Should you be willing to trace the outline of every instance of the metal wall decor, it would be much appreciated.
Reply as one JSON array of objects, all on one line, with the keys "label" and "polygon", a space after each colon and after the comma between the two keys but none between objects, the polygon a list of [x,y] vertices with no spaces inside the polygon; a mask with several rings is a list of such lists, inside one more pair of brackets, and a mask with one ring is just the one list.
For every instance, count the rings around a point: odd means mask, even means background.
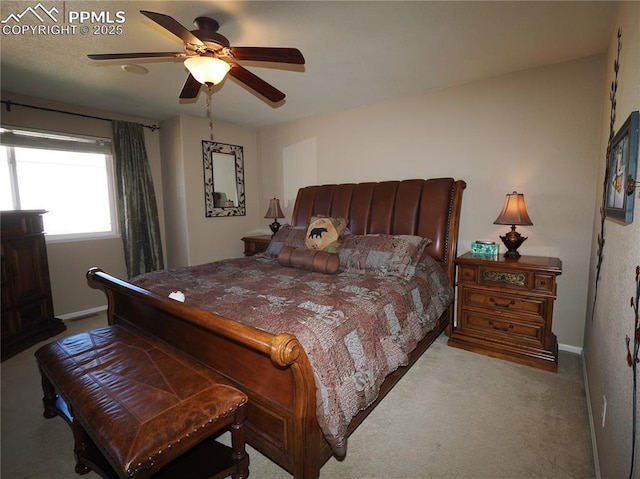
[{"label": "metal wall decor", "polygon": [[224,143],[202,140],[204,179],[205,209],[205,217],[212,217],[244,216],[246,212],[245,203],[245,193],[244,170],[243,147]]},{"label": "metal wall decor", "polygon": [[632,368],[633,374],[633,391],[632,402],[633,406],[632,421],[632,448],[631,463],[629,479],[633,479],[635,466],[636,452],[637,426],[637,409],[638,405],[637,390],[637,371],[640,360],[639,356],[640,346],[640,317],[639,313],[640,293],[640,265],[636,265],[635,281],[636,285],[635,300],[632,296],[630,303],[634,312],[633,345],[632,349],[630,346],[631,339],[626,335],[627,355],[627,364]]},{"label": "metal wall decor", "polygon": [[606,155],[604,181],[601,206],[600,211],[601,216],[600,227],[600,232],[597,239],[598,245],[597,253],[596,274],[594,286],[594,296],[592,308],[591,320],[593,321],[595,314],[595,309],[597,300],[598,286],[603,258],[604,258],[605,228],[607,197],[607,186],[609,182],[609,160],[611,152],[611,148],[615,133],[614,127],[616,115],[616,98],[618,82],[618,74],[620,66],[619,62],[622,45],[621,37],[622,37],[621,29],[618,29],[617,38],[618,42],[617,47],[617,55],[614,64],[614,80],[611,85],[610,98],[611,107],[610,114],[610,125],[608,142],[606,151]]}]

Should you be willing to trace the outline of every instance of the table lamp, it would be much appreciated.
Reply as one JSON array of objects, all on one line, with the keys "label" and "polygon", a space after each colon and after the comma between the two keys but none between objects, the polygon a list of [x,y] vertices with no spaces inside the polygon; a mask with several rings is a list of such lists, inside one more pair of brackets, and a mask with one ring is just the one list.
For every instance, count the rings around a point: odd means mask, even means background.
[{"label": "table lamp", "polygon": [[275,220],[269,225],[272,232],[272,236],[275,235],[281,226],[277,220],[279,218],[283,218],[285,217],[282,211],[279,203],[279,199],[275,198],[270,200],[269,206],[264,218],[272,218]]},{"label": "table lamp", "polygon": [[505,235],[500,237],[508,251],[504,255],[506,258],[517,259],[520,255],[517,250],[520,246],[527,238],[520,235],[516,230],[516,225],[534,225],[528,215],[526,208],[523,194],[515,192],[506,195],[506,199],[502,210],[498,217],[493,224],[507,225],[511,225],[511,231]]}]

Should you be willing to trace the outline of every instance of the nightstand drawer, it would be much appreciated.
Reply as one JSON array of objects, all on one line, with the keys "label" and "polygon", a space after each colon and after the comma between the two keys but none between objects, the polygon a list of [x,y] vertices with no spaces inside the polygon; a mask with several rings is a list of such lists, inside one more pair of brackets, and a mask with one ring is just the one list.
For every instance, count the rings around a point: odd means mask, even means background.
[{"label": "nightstand drawer", "polygon": [[478,284],[482,286],[511,288],[521,290],[526,290],[530,289],[533,282],[533,274],[527,271],[521,271],[505,270],[494,268],[480,267],[479,270]]},{"label": "nightstand drawer", "polygon": [[458,265],[458,282],[471,283],[475,284],[477,281],[477,274],[478,270],[477,266]]},{"label": "nightstand drawer", "polygon": [[464,287],[461,294],[466,308],[474,307],[488,309],[501,312],[528,313],[543,318],[545,313],[546,299],[541,298],[513,295],[485,290],[481,290]]},{"label": "nightstand drawer", "polygon": [[481,286],[506,288],[524,291],[533,291],[543,294],[548,294],[555,295],[555,275],[551,274],[525,271],[510,271],[493,268],[480,268],[460,267],[460,281],[473,283]]},{"label": "nightstand drawer", "polygon": [[510,317],[506,316],[502,317],[473,311],[462,311],[462,315],[459,319],[459,328],[465,335],[474,336],[484,339],[493,340],[534,347],[542,347],[544,343],[544,331],[545,325],[544,321],[522,321],[522,317]]},{"label": "nightstand drawer", "polygon": [[541,292],[549,292],[555,296],[555,276],[550,274],[535,273],[534,276],[534,282],[533,286],[534,290]]}]

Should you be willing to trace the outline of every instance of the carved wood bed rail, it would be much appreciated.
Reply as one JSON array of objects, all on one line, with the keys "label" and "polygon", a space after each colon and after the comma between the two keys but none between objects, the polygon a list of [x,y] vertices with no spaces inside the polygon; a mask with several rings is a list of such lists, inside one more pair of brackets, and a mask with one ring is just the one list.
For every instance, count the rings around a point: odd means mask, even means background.
[{"label": "carved wood bed rail", "polygon": [[[321,466],[331,457],[331,450],[321,433],[316,415],[316,390],[313,370],[305,352],[296,338],[289,334],[274,335],[186,304],[163,297],[111,276],[96,267],[86,273],[90,286],[104,291],[108,301],[108,319],[110,324],[123,324],[144,330],[179,348],[217,371],[233,385],[249,396],[249,412],[245,427],[248,443],[298,478],[318,478]],[[293,214],[292,224],[306,224],[310,216],[320,214],[347,217],[353,234],[375,233],[412,234],[430,238],[433,242],[428,251],[431,256],[446,264],[449,280],[455,285],[454,257],[456,253],[462,194],[466,183],[448,178],[320,186],[300,189]],[[449,326],[453,312],[452,305],[441,317],[435,329],[424,338],[410,355],[409,364],[400,368],[387,377],[376,401],[352,420],[349,427],[349,435],[358,426],[437,337]]]}]

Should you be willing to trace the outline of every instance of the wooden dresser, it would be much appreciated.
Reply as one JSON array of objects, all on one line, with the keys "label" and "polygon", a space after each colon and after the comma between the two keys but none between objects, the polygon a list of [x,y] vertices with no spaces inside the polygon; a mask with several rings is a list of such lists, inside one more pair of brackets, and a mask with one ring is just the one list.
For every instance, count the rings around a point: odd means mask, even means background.
[{"label": "wooden dresser", "polygon": [[458,297],[456,324],[448,341],[449,345],[551,371],[557,372],[558,352],[557,338],[552,331],[554,301],[556,297],[556,277],[562,273],[561,259],[548,257],[522,256],[517,259],[505,259],[503,255],[492,257],[468,253],[456,259],[458,270]]},{"label": "wooden dresser", "polygon": [[44,210],[1,211],[1,357],[3,361],[36,343],[57,334],[67,328],[59,319],[54,317],[47,256],[42,217]]}]

